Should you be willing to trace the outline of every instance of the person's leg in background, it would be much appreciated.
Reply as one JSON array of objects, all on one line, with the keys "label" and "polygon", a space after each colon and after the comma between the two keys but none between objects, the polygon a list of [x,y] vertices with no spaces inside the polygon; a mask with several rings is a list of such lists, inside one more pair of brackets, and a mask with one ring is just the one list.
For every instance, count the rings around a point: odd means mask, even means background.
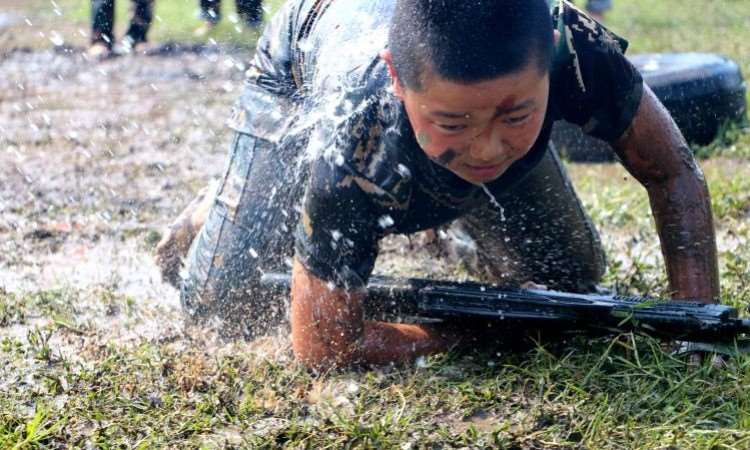
[{"label": "person's leg in background", "polygon": [[114,0],[92,0],[91,5],[91,18],[92,22],[91,45],[87,52],[90,57],[97,58],[105,57],[109,55],[114,41],[113,31],[114,25]]},{"label": "person's leg in background", "polygon": [[262,0],[236,0],[236,8],[239,16],[243,23],[252,28],[257,28],[261,25],[263,18]]},{"label": "person's leg in background", "polygon": [[153,16],[153,0],[133,0],[131,19],[129,27],[122,41],[122,49],[124,52],[137,51],[141,45],[147,43],[147,34],[151,24]]},{"label": "person's leg in background", "polygon": [[199,17],[204,23],[193,31],[196,36],[203,36],[210,32],[219,22],[221,19],[221,13],[220,9],[221,5],[221,0],[200,0],[199,4],[200,10]]},{"label": "person's leg in background", "polygon": [[586,7],[587,12],[595,19],[600,22],[604,21],[604,16],[612,7],[612,0],[588,0]]}]

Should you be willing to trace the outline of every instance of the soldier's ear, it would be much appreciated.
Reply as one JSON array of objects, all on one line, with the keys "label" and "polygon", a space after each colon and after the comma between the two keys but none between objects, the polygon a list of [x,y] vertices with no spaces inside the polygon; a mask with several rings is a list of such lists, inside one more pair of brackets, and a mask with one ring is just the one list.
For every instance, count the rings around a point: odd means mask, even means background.
[{"label": "soldier's ear", "polygon": [[403,99],[404,90],[393,63],[393,56],[391,50],[385,49],[380,52],[380,56],[386,63],[388,70],[390,76],[392,81],[392,87],[394,94],[397,98]]},{"label": "soldier's ear", "polygon": [[561,38],[561,34],[559,30],[555,29],[553,32],[553,41],[555,48],[559,43]]}]

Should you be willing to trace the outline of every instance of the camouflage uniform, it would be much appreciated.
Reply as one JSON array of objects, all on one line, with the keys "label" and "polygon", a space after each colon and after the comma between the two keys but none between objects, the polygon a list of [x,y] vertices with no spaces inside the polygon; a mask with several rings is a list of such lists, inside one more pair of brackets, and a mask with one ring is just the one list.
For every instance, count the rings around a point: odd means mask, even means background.
[{"label": "camouflage uniform", "polygon": [[285,307],[258,290],[258,279],[264,271],[288,270],[293,253],[314,276],[346,290],[363,286],[372,272],[381,238],[392,233],[407,233],[452,224],[475,242],[477,274],[507,284],[531,280],[561,289],[588,290],[600,279],[606,267],[597,231],[590,222],[555,151],[548,145],[552,122],[563,118],[580,125],[590,134],[614,142],[629,126],[640,102],[643,86],[639,72],[622,56],[627,44],[566,2],[558,2],[553,16],[562,37],[551,73],[549,107],[540,136],[527,155],[512,165],[501,177],[481,187],[469,183],[428,159],[417,143],[401,102],[392,95],[386,65],[377,55],[385,47],[394,0],[303,0],[288,2],[264,31],[231,123],[236,132],[225,174],[209,217],[191,247],[182,288],[182,302],[190,314],[214,313],[241,324],[249,335],[259,331],[259,326],[283,317]]}]

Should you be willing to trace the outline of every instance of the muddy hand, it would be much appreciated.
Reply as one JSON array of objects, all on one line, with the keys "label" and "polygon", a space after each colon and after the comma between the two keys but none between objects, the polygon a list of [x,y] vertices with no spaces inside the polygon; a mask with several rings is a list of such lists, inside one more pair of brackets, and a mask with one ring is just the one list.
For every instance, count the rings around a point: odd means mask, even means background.
[{"label": "muddy hand", "polygon": [[162,273],[162,279],[178,289],[180,285],[180,271],[184,260],[196,235],[206,220],[215,197],[216,187],[213,182],[200,191],[196,197],[185,209],[175,221],[170,225],[157,245],[155,259]]}]

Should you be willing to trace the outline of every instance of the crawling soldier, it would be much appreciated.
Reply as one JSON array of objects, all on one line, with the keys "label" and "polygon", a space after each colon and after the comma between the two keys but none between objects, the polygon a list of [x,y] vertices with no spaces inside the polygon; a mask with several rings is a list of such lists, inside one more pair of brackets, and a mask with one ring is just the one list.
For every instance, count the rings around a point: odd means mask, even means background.
[{"label": "crawling soldier", "polygon": [[719,292],[715,242],[709,198],[703,177],[674,122],[623,54],[627,44],[566,1],[556,1],[551,13],[546,0],[289,0],[263,33],[232,123],[235,133],[227,169],[217,189],[188,210],[159,247],[160,264],[174,277],[181,255],[192,240],[183,275],[177,279],[186,311],[195,317],[218,316],[226,322],[240,323],[250,335],[259,331],[278,306],[257,286],[262,272],[292,269],[293,279],[289,313],[294,354],[310,367],[368,365],[411,360],[419,355],[443,351],[474,332],[429,326],[366,321],[362,311],[363,290],[373,269],[380,239],[392,233],[408,233],[448,225],[475,243],[477,275],[505,285],[530,281],[561,290],[588,291],[599,281],[606,266],[600,242],[549,139],[552,123],[560,118],[581,125],[587,133],[611,142],[624,166],[647,189],[662,246],[673,297],[716,301]]}]

